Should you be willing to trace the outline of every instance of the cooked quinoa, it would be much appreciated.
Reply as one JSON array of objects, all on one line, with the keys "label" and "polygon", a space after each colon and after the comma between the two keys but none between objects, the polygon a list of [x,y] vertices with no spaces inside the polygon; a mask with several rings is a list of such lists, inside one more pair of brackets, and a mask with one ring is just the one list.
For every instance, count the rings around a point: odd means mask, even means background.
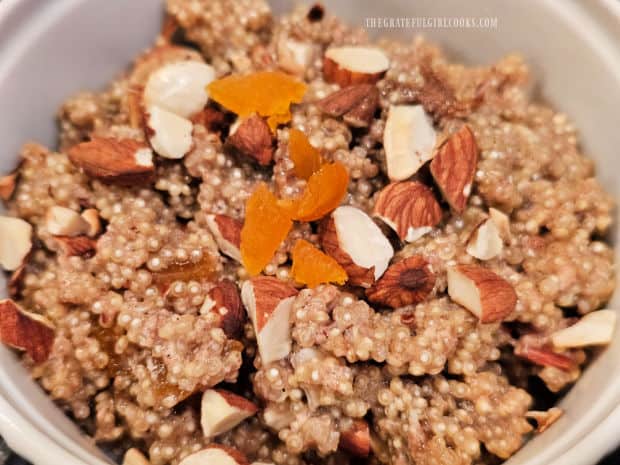
[{"label": "cooked quinoa", "polygon": [[[54,333],[44,358],[2,335],[3,342],[24,350],[23,362],[57,405],[114,458],[129,465],[142,453],[151,465],[177,464],[213,443],[236,449],[249,461],[284,465],[361,463],[399,465],[495,464],[515,454],[534,432],[530,410],[547,410],[578,379],[592,352],[578,344],[558,347],[554,335],[605,305],[616,287],[612,248],[603,240],[612,222],[613,200],[595,179],[593,162],[580,151],[577,130],[566,116],[531,100],[529,68],[518,55],[507,56],[490,66],[470,67],[450,62],[440,49],[419,37],[405,43],[382,39],[372,45],[389,59],[389,68],[370,83],[380,95],[373,112],[361,127],[325,110],[324,100],[347,86],[326,75],[324,55],[329,48],[370,45],[364,30],[351,28],[318,5],[275,18],[264,0],[168,0],[165,26],[153,46],[103,92],[82,92],[68,99],[59,110],[59,143],[56,151],[31,142],[23,146],[14,190],[5,195],[7,213],[32,225],[32,247],[20,267],[11,267],[10,297],[20,308],[42,317]],[[425,294],[395,308],[372,297],[371,287],[386,285],[375,267],[370,284],[337,283],[320,275],[318,286],[302,286],[292,266],[294,249],[302,240],[330,255],[324,226],[336,204],[316,221],[295,221],[261,271],[286,292],[264,318],[276,318],[285,301],[288,345],[283,356],[267,357],[254,314],[244,289],[256,282],[247,265],[248,238],[222,239],[213,228],[215,217],[246,227],[249,200],[263,184],[283,203],[302,196],[312,181],[299,177],[291,146],[292,129],[301,131],[324,163],[343,166],[349,178],[341,203],[372,216],[393,247],[391,266],[418,255],[431,281]],[[216,79],[282,70],[306,86],[302,101],[290,104],[291,115],[274,129],[270,160],[260,163],[232,140],[245,120],[212,98],[201,111],[182,120],[190,127],[191,143],[181,157],[165,156],[154,140],[158,135],[140,101],[149,75],[177,61],[209,63]],[[442,144],[468,126],[476,145],[473,182],[461,190],[467,202],[463,209],[456,208],[427,162],[406,179],[425,184],[440,206],[440,218],[413,240],[403,241],[375,209],[380,192],[389,185],[386,125],[392,107],[420,105]],[[77,162],[73,150],[95,140],[132,141],[144,150],[151,146],[154,164],[146,182],[113,182]],[[513,291],[516,301],[506,314],[489,322],[449,289],[449,271],[467,265],[489,274]],[[258,409],[217,434],[207,434],[201,394],[216,387],[252,402]],[[500,252],[479,260],[469,247],[493,209],[509,221]],[[50,225],[50,211],[60,206],[84,217],[85,210],[95,210],[100,230],[59,233]],[[297,68],[284,49],[290,43],[303,46],[308,60]],[[348,274],[351,281],[361,269],[332,254]],[[411,292],[406,286],[389,292]]]}]

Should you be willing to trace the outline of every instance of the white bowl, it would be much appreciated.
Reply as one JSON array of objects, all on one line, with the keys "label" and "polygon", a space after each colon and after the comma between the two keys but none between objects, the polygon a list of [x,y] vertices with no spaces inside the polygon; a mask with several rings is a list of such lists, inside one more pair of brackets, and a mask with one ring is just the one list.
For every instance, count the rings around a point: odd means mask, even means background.
[{"label": "white bowl", "polygon": [[[559,2],[551,0],[470,0],[362,1],[324,1],[330,10],[361,27],[365,17],[498,17],[498,29],[427,29],[420,31],[442,44],[456,57],[470,63],[489,63],[512,51],[521,51],[531,64],[541,96],[569,115],[580,129],[585,150],[597,161],[599,180],[620,201],[620,181],[617,166],[620,143],[620,8],[614,0]],[[138,52],[149,45],[157,33],[161,18],[163,0],[104,1],[100,0],[2,0],[0,6],[0,137],[2,146],[0,173],[14,168],[19,147],[24,141],[33,139],[54,146],[55,140],[54,112],[65,98],[78,90],[100,88],[123,69]],[[591,465],[619,443],[620,420],[620,334],[618,330],[616,340],[589,368],[561,404],[567,412],[550,430],[530,442],[507,463],[511,465]],[[61,413],[32,380],[11,351],[0,347],[0,433],[15,450],[38,465],[109,464],[103,454]],[[293,1],[273,0],[274,11],[286,11]],[[376,35],[385,33],[412,36],[412,30],[375,30]],[[617,244],[618,230],[616,226],[611,239]],[[0,278],[0,296],[4,291],[4,279]]]}]

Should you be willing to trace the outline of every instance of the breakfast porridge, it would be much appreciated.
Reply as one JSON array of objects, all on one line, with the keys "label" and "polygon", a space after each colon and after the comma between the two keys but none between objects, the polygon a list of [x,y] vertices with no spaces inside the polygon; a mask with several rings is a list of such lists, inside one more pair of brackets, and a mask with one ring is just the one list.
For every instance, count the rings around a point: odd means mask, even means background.
[{"label": "breakfast porridge", "polygon": [[0,340],[20,353],[26,367],[44,390],[111,458],[125,465],[302,465],[337,464],[442,465],[497,464],[515,454],[529,438],[548,429],[563,413],[555,404],[577,379],[594,353],[612,340],[616,313],[606,308],[615,286],[613,252],[605,237],[612,222],[613,201],[595,178],[593,162],[581,153],[576,129],[566,116],[532,100],[528,67],[519,55],[510,55],[489,66],[469,67],[449,61],[439,48],[419,37],[402,43],[386,38],[372,43],[363,30],[350,27],[316,3],[275,18],[264,0],[168,0],[163,27],[152,48],[137,57],[129,69],[101,92],[84,91],[68,99],[58,111],[59,139],[55,150],[30,142],[22,148],[18,169],[0,179],[6,213],[0,217],[0,263],[7,272],[9,298],[0,301]]}]

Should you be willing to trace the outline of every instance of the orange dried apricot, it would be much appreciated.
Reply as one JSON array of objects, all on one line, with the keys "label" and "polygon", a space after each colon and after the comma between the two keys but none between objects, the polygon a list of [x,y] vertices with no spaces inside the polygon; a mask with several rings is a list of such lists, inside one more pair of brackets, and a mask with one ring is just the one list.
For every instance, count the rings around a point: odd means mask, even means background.
[{"label": "orange dried apricot", "polygon": [[290,159],[294,162],[294,171],[297,177],[308,180],[311,175],[318,171],[322,163],[322,158],[318,149],[311,145],[307,137],[302,131],[292,128],[289,132],[289,142],[288,146]]},{"label": "orange dried apricot", "polygon": [[291,120],[290,103],[300,103],[306,91],[306,85],[292,76],[279,71],[262,71],[246,75],[232,75],[213,81],[207,86],[210,97],[224,107],[242,117],[246,117],[254,113],[268,117],[268,123],[273,131],[278,124],[286,123]]},{"label": "orange dried apricot", "polygon": [[292,227],[292,221],[287,211],[280,206],[277,199],[265,183],[260,183],[246,203],[246,210],[244,223],[241,232],[241,240],[240,247],[242,262],[247,271],[252,275],[260,273],[271,260],[274,254]]},{"label": "orange dried apricot", "polygon": [[301,239],[296,242],[292,252],[292,274],[294,279],[299,283],[307,285],[309,287],[315,287],[320,284],[332,282],[343,285],[348,278],[346,271],[331,257],[322,252],[306,240]]},{"label": "orange dried apricot", "polygon": [[296,207],[293,218],[300,221],[314,221],[321,218],[339,206],[347,192],[349,180],[348,172],[344,166],[338,162],[323,165],[318,171],[311,175],[309,179],[302,195],[296,202]]}]

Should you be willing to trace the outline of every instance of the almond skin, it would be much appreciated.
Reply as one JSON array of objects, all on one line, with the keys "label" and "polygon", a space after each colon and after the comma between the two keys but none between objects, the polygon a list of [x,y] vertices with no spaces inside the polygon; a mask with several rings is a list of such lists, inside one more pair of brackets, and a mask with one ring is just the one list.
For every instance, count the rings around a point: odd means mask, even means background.
[{"label": "almond skin", "polygon": [[343,88],[331,94],[318,102],[317,105],[323,112],[333,117],[343,117],[344,121],[351,126],[356,127],[367,127],[370,123],[379,104],[379,92],[375,85],[369,84],[359,84]]},{"label": "almond skin", "polygon": [[221,214],[207,215],[207,225],[212,233],[221,252],[239,262],[241,262],[240,244],[241,240],[241,231],[243,226],[242,222],[229,216]]},{"label": "almond skin", "polygon": [[342,87],[344,87],[354,84],[370,83],[373,84],[380,80],[384,75],[389,67],[389,60],[385,54],[379,49],[372,47],[356,46],[330,47],[325,53],[323,60],[323,75],[326,82],[335,83]]},{"label": "almond skin", "polygon": [[15,173],[1,177],[0,178],[0,199],[7,201],[10,199],[15,189],[17,175]]},{"label": "almond skin", "polygon": [[223,389],[213,389],[226,400],[228,404],[232,406],[253,414],[257,412],[258,408],[255,404],[244,397]]},{"label": "almond skin", "polygon": [[358,457],[367,457],[370,453],[370,431],[368,423],[362,419],[355,419],[351,428],[341,433],[339,447],[344,450]]},{"label": "almond skin", "polygon": [[401,240],[409,242],[414,241],[441,221],[443,214],[440,206],[432,192],[428,187],[417,181],[392,182],[382,190],[377,196],[373,214],[378,217],[395,230]]},{"label": "almond skin", "polygon": [[252,285],[256,308],[256,325],[258,332],[264,327],[273,312],[281,301],[298,293],[297,289],[285,282],[273,277],[263,276],[258,276],[250,280]]},{"label": "almond skin", "polygon": [[444,198],[456,213],[460,213],[464,211],[469,196],[471,192],[478,161],[478,149],[473,132],[467,125],[463,125],[460,130],[450,136],[437,152],[430,165],[430,171]]},{"label": "almond skin", "polygon": [[393,308],[399,308],[407,305],[416,304],[425,300],[428,295],[433,291],[435,284],[436,278],[430,269],[430,265],[425,258],[419,255],[414,255],[392,265],[387,270],[381,278],[370,288],[366,291],[366,295],[371,302],[386,305]]},{"label": "almond skin", "polygon": [[55,236],[55,240],[59,243],[61,248],[66,256],[93,256],[96,249],[97,242],[93,239],[83,235],[78,236]]},{"label": "almond skin", "polygon": [[100,180],[106,183],[131,186],[138,184],[146,184],[153,180],[155,172],[152,160],[141,163],[140,154],[152,153],[146,144],[130,139],[119,140],[111,138],[94,137],[91,141],[78,144],[69,149],[68,156],[74,164],[82,169],[89,176]]},{"label": "almond skin", "polygon": [[246,314],[243,308],[238,289],[235,283],[229,280],[225,279],[219,282],[214,288],[209,291],[208,296],[214,302],[210,310],[218,313],[221,317],[220,326],[228,338],[237,339],[241,336],[246,318]]},{"label": "almond skin", "polygon": [[262,117],[254,115],[243,120],[236,130],[227,137],[226,145],[233,150],[241,155],[254,159],[259,165],[266,166],[270,164],[273,158],[274,150],[274,138],[268,125]]},{"label": "almond skin", "polygon": [[555,367],[565,371],[570,371],[577,365],[573,359],[565,355],[557,353],[547,347],[536,347],[525,344],[522,345],[518,344],[515,348],[514,352],[518,357],[523,358],[537,365]]},{"label": "almond skin", "polygon": [[40,316],[26,312],[19,307],[16,303],[8,299],[0,300],[0,340],[4,343],[17,349],[25,351],[37,364],[47,360],[50,354],[55,335],[53,327]]}]

